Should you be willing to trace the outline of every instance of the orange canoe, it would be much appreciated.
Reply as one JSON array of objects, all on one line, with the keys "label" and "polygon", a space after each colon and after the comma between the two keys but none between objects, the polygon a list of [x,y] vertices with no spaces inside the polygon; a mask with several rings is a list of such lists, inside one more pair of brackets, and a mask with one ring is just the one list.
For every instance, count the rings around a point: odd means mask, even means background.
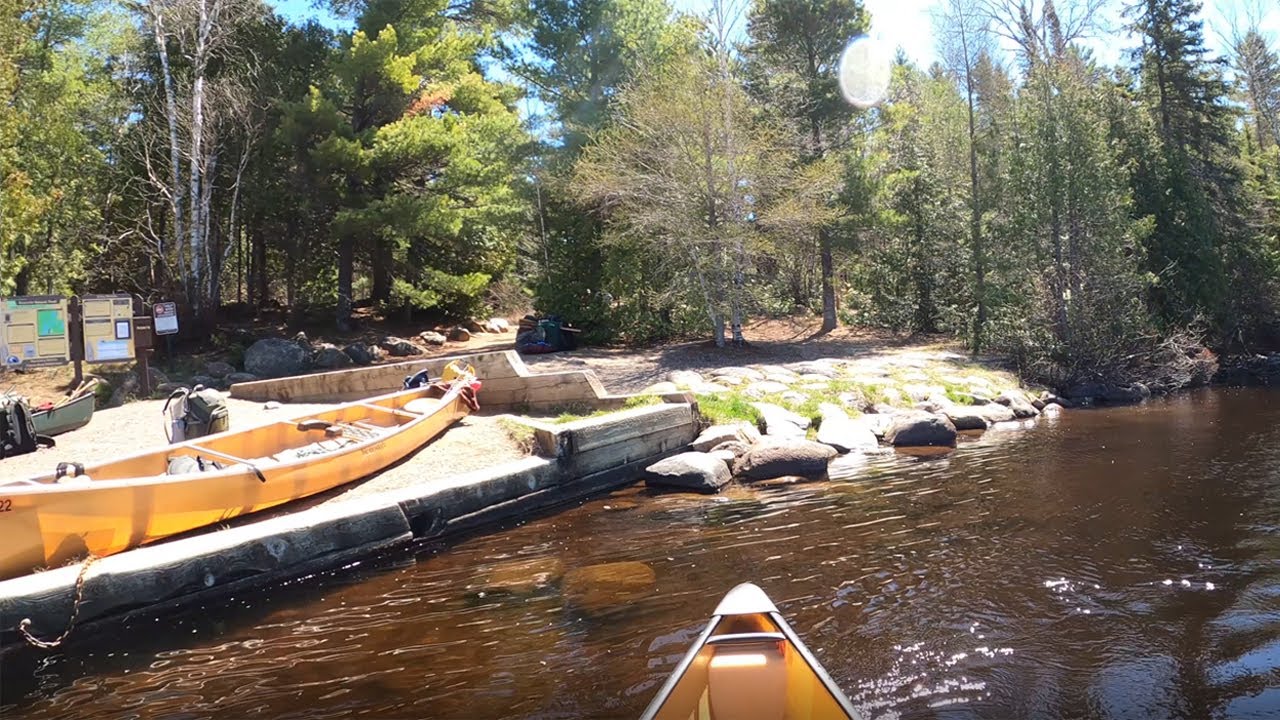
[{"label": "orange canoe", "polygon": [[376,473],[406,457],[471,411],[463,392],[470,392],[474,378],[469,373],[453,381],[441,398],[439,389],[417,388],[345,404],[311,415],[245,430],[224,432],[118,460],[75,467],[61,466],[55,474],[0,484],[0,579],[15,577],[43,567],[56,567],[90,553],[97,556],[112,554],[165,537],[306,497]]},{"label": "orange canoe", "polygon": [[778,612],[776,606],[759,587],[746,582],[732,589],[717,607],[710,622],[645,711],[641,720],[850,720],[857,717],[855,709]]}]

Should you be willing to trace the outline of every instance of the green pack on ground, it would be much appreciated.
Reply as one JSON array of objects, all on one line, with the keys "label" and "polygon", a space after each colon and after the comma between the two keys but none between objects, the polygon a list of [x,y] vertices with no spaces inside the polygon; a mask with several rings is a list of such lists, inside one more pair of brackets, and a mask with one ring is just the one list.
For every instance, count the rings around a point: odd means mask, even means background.
[{"label": "green pack on ground", "polygon": [[215,390],[198,385],[194,389],[180,388],[171,394],[165,404],[164,411],[168,417],[169,442],[178,442],[226,431],[229,427],[229,414],[224,396]]}]

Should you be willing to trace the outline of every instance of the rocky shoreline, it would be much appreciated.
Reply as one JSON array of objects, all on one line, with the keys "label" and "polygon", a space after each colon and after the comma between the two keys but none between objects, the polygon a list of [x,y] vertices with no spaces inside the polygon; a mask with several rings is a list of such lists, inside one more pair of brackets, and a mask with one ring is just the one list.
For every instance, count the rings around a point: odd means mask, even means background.
[{"label": "rocky shoreline", "polygon": [[1052,414],[1081,403],[1060,398],[1049,391],[1023,388],[1010,373],[980,367],[951,352],[918,352],[878,358],[828,359],[780,365],[727,366],[702,373],[686,370],[672,372],[668,381],[647,388],[648,392],[690,391],[698,397],[701,411],[709,424],[692,444],[692,449],[649,466],[643,476],[648,486],[715,493],[734,479],[746,482],[782,478],[819,479],[826,476],[828,464],[840,455],[881,453],[893,448],[953,448],[960,433],[975,434],[996,425]]}]

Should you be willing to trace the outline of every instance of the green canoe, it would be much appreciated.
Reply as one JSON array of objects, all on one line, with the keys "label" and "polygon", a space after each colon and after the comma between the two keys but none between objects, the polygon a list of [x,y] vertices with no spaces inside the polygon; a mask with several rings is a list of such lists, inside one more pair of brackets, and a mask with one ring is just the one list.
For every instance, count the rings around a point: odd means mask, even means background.
[{"label": "green canoe", "polygon": [[95,408],[95,395],[91,392],[82,395],[76,399],[64,405],[47,410],[37,410],[32,412],[32,420],[37,434],[50,436],[56,435],[80,428],[88,424],[92,418]]}]

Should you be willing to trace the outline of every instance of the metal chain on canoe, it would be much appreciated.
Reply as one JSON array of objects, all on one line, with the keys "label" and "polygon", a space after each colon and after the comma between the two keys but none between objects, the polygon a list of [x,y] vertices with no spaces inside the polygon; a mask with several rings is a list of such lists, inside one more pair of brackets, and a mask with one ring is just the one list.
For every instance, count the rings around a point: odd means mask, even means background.
[{"label": "metal chain on canoe", "polygon": [[49,641],[40,640],[30,633],[29,628],[32,623],[31,618],[25,618],[18,624],[18,631],[22,638],[31,646],[42,649],[51,649],[60,646],[66,639],[72,631],[81,608],[85,582],[89,568],[100,558],[91,554],[82,564],[75,583],[72,612],[65,629],[56,639]]}]

